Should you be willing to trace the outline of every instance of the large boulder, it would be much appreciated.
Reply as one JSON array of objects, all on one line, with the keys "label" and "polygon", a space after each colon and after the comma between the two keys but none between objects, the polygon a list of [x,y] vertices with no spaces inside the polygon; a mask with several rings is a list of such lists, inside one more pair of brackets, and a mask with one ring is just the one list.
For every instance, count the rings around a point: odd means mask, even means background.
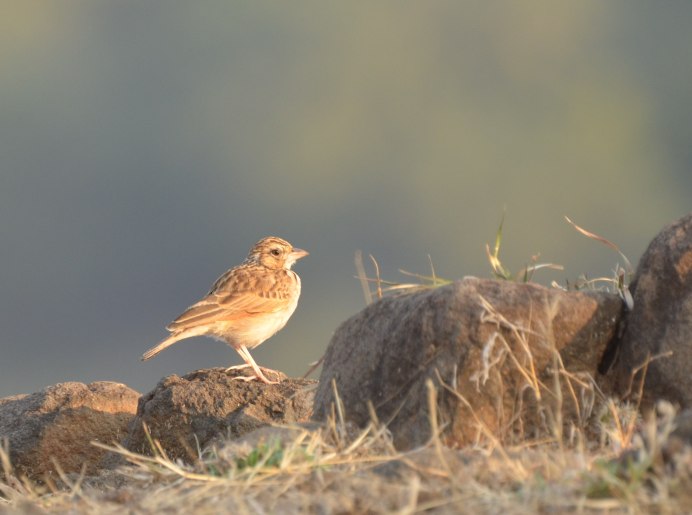
[{"label": "large boulder", "polygon": [[572,414],[564,422],[585,423],[595,397],[592,381],[607,345],[615,334],[623,304],[617,296],[597,291],[569,292],[528,284],[466,278],[447,286],[379,300],[341,325],[330,342],[315,399],[314,418],[320,421],[334,412],[334,384],[346,417],[361,426],[371,419],[368,403],[372,405],[380,421],[387,422],[398,448],[409,448],[424,444],[431,436],[430,403],[426,381],[431,380],[436,387],[438,424],[448,445],[461,446],[482,438],[498,438],[503,441],[537,434],[542,430],[554,431],[562,414]]},{"label": "large boulder", "polygon": [[89,384],[67,382],[51,386],[37,393],[18,395],[0,399],[0,440],[7,438],[11,463],[19,474],[35,479],[44,479],[55,474],[54,461],[66,472],[80,472],[84,465],[87,473],[95,473],[106,451],[91,445],[91,440],[111,445],[117,443],[125,436],[128,424],[136,412],[139,393],[123,384],[108,382],[96,382]]},{"label": "large boulder", "polygon": [[152,391],[141,397],[136,416],[132,421],[125,444],[127,448],[138,453],[151,454],[152,448],[144,428],[145,424],[152,438],[159,441],[169,457],[194,462],[198,457],[198,452],[220,436],[236,438],[268,424],[285,424],[308,421],[311,415],[315,380],[290,379],[281,374],[281,383],[269,385],[256,381],[235,380],[233,374],[220,368],[198,370],[182,377],[175,375],[164,377]]},{"label": "large boulder", "polygon": [[617,349],[617,354],[611,373],[616,391],[620,396],[636,400],[643,379],[642,407],[649,410],[658,399],[664,399],[683,408],[692,407],[692,285],[692,212],[664,228],[650,244],[640,261],[632,286],[634,303],[633,309],[624,317],[624,331]]}]

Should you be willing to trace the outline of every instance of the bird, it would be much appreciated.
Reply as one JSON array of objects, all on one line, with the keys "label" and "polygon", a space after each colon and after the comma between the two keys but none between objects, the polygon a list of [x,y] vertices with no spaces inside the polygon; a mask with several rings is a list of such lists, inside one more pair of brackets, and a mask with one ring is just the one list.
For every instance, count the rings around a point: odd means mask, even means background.
[{"label": "bird", "polygon": [[176,342],[195,336],[208,336],[227,343],[238,352],[246,364],[229,367],[226,371],[252,367],[255,376],[241,376],[235,378],[246,381],[257,380],[267,384],[278,384],[267,378],[248,351],[258,346],[283,328],[296,309],[301,291],[301,279],[292,269],[296,261],[308,255],[307,251],[294,247],[286,240],[273,236],[260,239],[252,248],[241,264],[226,271],[215,281],[210,290],[202,299],[189,307],[166,327],[171,334],[142,355],[141,361],[148,360]]}]

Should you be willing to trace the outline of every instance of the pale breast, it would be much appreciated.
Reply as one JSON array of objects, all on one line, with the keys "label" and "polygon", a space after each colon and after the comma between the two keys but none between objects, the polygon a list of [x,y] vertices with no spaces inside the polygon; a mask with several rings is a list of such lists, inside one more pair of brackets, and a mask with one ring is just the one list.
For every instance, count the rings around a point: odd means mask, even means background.
[{"label": "pale breast", "polygon": [[[220,320],[214,323],[207,334],[225,342],[234,347],[244,345],[248,348],[256,347],[275,334],[285,326],[297,307],[301,287],[300,278],[292,270],[284,270],[293,284],[292,289],[295,294],[285,295],[285,290],[278,295],[288,301],[283,309],[263,314],[255,313],[244,318],[236,319],[231,322],[227,322]],[[267,297],[273,297],[272,293],[267,292]]]}]

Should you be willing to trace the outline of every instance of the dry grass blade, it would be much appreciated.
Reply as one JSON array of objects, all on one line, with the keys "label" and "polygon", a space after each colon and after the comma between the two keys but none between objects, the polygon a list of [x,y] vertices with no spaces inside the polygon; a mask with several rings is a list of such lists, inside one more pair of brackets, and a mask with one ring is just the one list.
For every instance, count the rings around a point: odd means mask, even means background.
[{"label": "dry grass blade", "polygon": [[513,276],[509,268],[504,265],[501,260],[499,254],[502,242],[503,228],[506,213],[504,211],[497,231],[492,252],[489,244],[485,244],[486,255],[490,264],[493,276],[497,279],[520,281],[526,283],[532,281],[534,275],[537,271],[545,269],[556,270],[564,270],[564,266],[553,263],[536,263],[539,254],[532,256],[529,264],[522,269],[515,275]]},{"label": "dry grass blade", "polygon": [[[357,273],[355,277],[359,280],[365,298],[366,304],[372,303],[374,298],[381,299],[386,295],[404,291],[414,291],[422,289],[434,288],[452,283],[452,281],[438,277],[435,272],[430,256],[428,256],[431,269],[431,275],[418,274],[399,269],[400,273],[420,280],[422,282],[414,283],[404,283],[382,279],[380,272],[379,265],[373,255],[368,255],[371,261],[374,269],[375,277],[368,277],[363,263],[361,251],[357,251],[355,259],[356,269]],[[370,289],[370,284],[374,284],[376,288],[373,293]]]},{"label": "dry grass blade", "polygon": [[[429,418],[431,429],[431,441],[433,444],[438,458],[447,473],[447,477],[451,477],[453,476],[451,468],[445,458],[442,449],[442,443],[440,439],[442,429],[439,426],[437,410],[437,391],[431,379],[427,379],[425,384],[428,392],[428,402]],[[440,379],[438,371],[438,380]]]},{"label": "dry grass blade", "polygon": [[496,232],[495,242],[492,253],[488,244],[485,247],[487,256],[491,266],[493,273],[496,278],[507,280],[511,279],[511,274],[510,270],[504,267],[499,258],[499,253],[502,240],[503,228],[506,211],[503,210],[503,212],[499,226]]},{"label": "dry grass blade", "polygon": [[373,300],[369,285],[368,278],[366,274],[362,256],[362,250],[356,250],[354,258],[355,266],[357,274],[357,278],[359,279],[365,300],[366,305],[372,304]]},{"label": "dry grass blade", "polygon": [[382,283],[380,275],[379,265],[378,263],[372,254],[368,255],[375,269],[375,275],[376,273],[375,281],[377,288],[377,299],[381,299],[383,295],[381,285]]},{"label": "dry grass blade", "polygon": [[581,227],[571,220],[569,217],[565,216],[565,220],[584,236],[599,242],[607,246],[618,253],[623,260],[627,273],[631,276],[634,271],[632,266],[629,260],[619,248],[617,245],[603,237],[589,231]]},{"label": "dry grass blade", "polygon": [[540,263],[536,264],[527,266],[518,273],[516,277],[518,278],[522,277],[522,282],[527,283],[531,281],[535,272],[543,269],[547,269],[559,271],[563,271],[564,267],[561,265],[553,263]]},{"label": "dry grass blade", "polygon": [[337,434],[342,439],[346,433],[346,427],[343,402],[341,400],[336,382],[336,380],[332,377],[332,384],[331,384],[335,402],[334,403],[336,410],[338,418],[338,429]]},{"label": "dry grass blade", "polygon": [[9,442],[7,438],[3,438],[0,450],[0,462],[2,466],[2,474],[0,474],[0,504],[4,503],[8,503],[15,499],[19,499],[24,495],[30,493],[24,489],[22,484],[15,475],[9,456]]},{"label": "dry grass blade", "polygon": [[122,456],[129,462],[148,472],[153,473],[157,476],[172,476],[201,481],[217,481],[221,479],[207,474],[203,474],[192,472],[189,468],[174,462],[163,455],[147,456],[130,451],[119,444],[113,446],[104,444],[97,441],[92,441],[91,445]]},{"label": "dry grass blade", "polygon": [[14,472],[13,468],[11,464],[9,452],[9,439],[6,437],[2,437],[2,444],[0,448],[0,463],[2,467],[2,472],[6,478],[10,477],[14,477]]},{"label": "dry grass blade", "polygon": [[302,379],[305,379],[313,373],[324,361],[326,354],[323,354],[318,360],[309,364],[309,367],[302,377]]},{"label": "dry grass blade", "polygon": [[541,384],[535,369],[535,361],[528,342],[527,335],[540,336],[529,328],[520,327],[510,322],[500,313],[483,296],[478,295],[480,302],[485,311],[481,318],[482,322],[489,322],[510,330],[515,339],[520,345],[528,361],[528,368],[521,364],[519,360],[510,347],[507,341],[499,335],[499,341],[505,346],[509,356],[517,369],[524,377],[533,390],[538,400],[541,400]]},{"label": "dry grass blade", "polygon": [[10,460],[9,441],[5,436],[1,439],[0,452],[0,463],[2,467],[0,471],[0,505],[5,504],[11,504],[18,501],[27,500],[35,501],[40,499],[41,495],[35,485],[24,476],[18,476],[16,471],[12,465]]},{"label": "dry grass blade", "polygon": [[503,266],[497,254],[497,248],[495,249],[495,253],[491,253],[490,248],[488,244],[486,244],[486,254],[490,263],[492,269],[493,275],[497,278],[507,280],[511,279],[511,272]]},{"label": "dry grass blade", "polygon": [[641,401],[647,371],[650,363],[658,359],[669,357],[673,355],[673,351],[666,351],[652,356],[648,354],[643,363],[633,369],[630,375],[628,387],[622,397],[625,399],[629,398],[632,393],[632,389],[636,376],[642,371],[641,378],[638,390],[638,402]]},{"label": "dry grass blade", "polygon": [[421,283],[417,284],[401,285],[406,288],[426,286],[433,288],[453,283],[452,281],[447,279],[441,278],[437,276],[431,256],[428,254],[428,258],[431,274],[427,275],[410,272],[402,269],[397,270],[402,274],[415,278],[423,282]]}]

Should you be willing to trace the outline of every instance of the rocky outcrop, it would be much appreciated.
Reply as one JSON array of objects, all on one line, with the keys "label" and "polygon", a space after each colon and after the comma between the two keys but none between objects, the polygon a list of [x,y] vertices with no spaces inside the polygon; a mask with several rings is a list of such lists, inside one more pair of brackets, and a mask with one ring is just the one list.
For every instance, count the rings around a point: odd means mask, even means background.
[{"label": "rocky outcrop", "polygon": [[91,445],[91,440],[107,444],[118,443],[125,435],[128,424],[136,412],[139,393],[122,384],[110,382],[96,382],[89,384],[67,382],[51,386],[37,393],[13,396],[0,399],[0,439],[7,439],[11,463],[19,474],[35,479],[42,479],[55,474],[55,462],[66,472],[80,472],[84,465],[87,473],[95,473],[106,451]]},{"label": "rocky outcrop", "polygon": [[634,303],[633,308],[624,318],[624,331],[617,348],[617,354],[611,372],[616,392],[622,397],[635,400],[643,384],[642,406],[646,409],[651,408],[657,400],[664,399],[683,408],[692,407],[692,375],[690,371],[692,364],[692,212],[664,228],[651,243],[639,263],[632,286]]},{"label": "rocky outcrop", "polygon": [[138,453],[151,454],[152,448],[144,428],[145,424],[152,438],[159,441],[169,457],[195,461],[200,450],[217,437],[222,436],[236,438],[255,429],[272,423],[283,424],[308,421],[311,415],[315,380],[288,379],[282,374],[280,384],[266,385],[257,381],[234,380],[233,372],[226,372],[222,367],[195,371],[182,377],[174,375],[163,378],[154,390],[141,397],[136,416],[132,421],[128,437],[125,442],[127,448]]},{"label": "rocky outcrop", "polygon": [[384,299],[372,304],[340,326],[329,344],[315,400],[315,420],[325,419],[334,409],[334,383],[347,418],[363,426],[371,418],[368,403],[372,405],[380,421],[387,422],[398,448],[411,448],[425,443],[431,436],[431,413],[426,382],[431,379],[437,390],[437,425],[443,429],[443,439],[450,446],[461,446],[486,438],[508,441],[516,437],[533,436],[560,423],[560,415],[568,414],[562,422],[584,423],[592,406],[594,394],[592,381],[607,345],[615,334],[623,304],[617,296],[602,292],[569,292],[528,284],[466,278],[448,286]]}]

